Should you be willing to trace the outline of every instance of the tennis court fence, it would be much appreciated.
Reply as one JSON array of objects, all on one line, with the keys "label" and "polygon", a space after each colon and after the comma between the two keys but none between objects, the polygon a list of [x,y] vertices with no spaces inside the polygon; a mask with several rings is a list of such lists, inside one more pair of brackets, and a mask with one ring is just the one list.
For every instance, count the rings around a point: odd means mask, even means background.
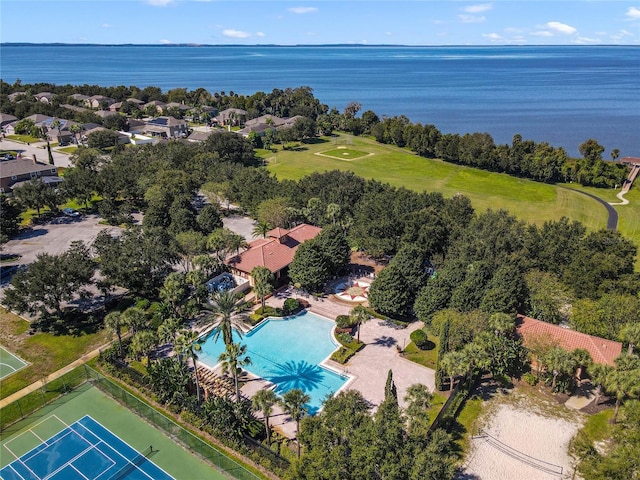
[{"label": "tennis court fence", "polygon": [[87,366],[83,365],[62,376],[1,409],[0,414],[0,433],[17,422],[49,404],[62,395],[71,392],[80,386],[89,383],[95,386],[121,403],[159,429],[172,439],[180,443],[190,451],[227,473],[230,477],[240,480],[260,480],[260,477],[178,424],[97,371]]},{"label": "tennis court fence", "polygon": [[111,396],[164,432],[168,436],[182,444],[189,450],[230,475],[234,478],[241,480],[260,480],[259,476],[248,470],[243,466],[227,456],[150,406],[95,370],[85,366],[88,378],[91,383]]}]

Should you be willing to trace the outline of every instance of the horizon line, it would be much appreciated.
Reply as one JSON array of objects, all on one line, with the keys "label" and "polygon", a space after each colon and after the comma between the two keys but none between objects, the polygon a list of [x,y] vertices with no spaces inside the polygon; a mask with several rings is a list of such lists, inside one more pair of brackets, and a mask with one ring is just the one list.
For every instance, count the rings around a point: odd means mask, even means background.
[{"label": "horizon line", "polygon": [[355,43],[299,44],[212,44],[190,43],[94,43],[75,42],[73,43],[61,42],[0,42],[0,46],[54,46],[111,46],[115,47],[126,46],[163,47],[174,47],[178,46],[183,47],[414,47],[449,48],[454,47],[458,48],[497,47],[590,47],[640,47],[638,44],[478,44],[474,45],[464,44],[393,44],[381,43],[377,44]]}]

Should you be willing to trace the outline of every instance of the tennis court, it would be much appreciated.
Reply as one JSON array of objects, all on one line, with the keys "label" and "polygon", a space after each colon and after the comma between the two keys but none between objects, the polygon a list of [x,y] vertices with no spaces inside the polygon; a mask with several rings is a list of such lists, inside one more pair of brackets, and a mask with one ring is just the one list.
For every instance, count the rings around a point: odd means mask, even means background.
[{"label": "tennis court", "polygon": [[0,479],[5,480],[113,480],[117,479],[136,480],[185,480],[200,479],[221,480],[231,478],[197,457],[170,438],[91,384],[87,383],[61,397],[47,406],[4,430],[0,436]]},{"label": "tennis court", "polygon": [[[96,480],[121,479],[134,480],[169,480],[173,478],[153,463],[149,458],[159,451],[151,445],[141,452],[137,451],[91,417],[85,416],[71,425],[67,425],[54,414],[36,425],[41,427],[38,432],[64,427],[58,432],[46,440],[41,439],[35,428],[30,428],[3,445],[6,449],[18,458],[0,471],[0,477],[4,480],[67,480],[83,479]],[[20,456],[20,451],[35,441],[40,444]]]},{"label": "tennis court", "polygon": [[18,371],[27,366],[28,364],[27,362],[21,359],[4,348],[5,347],[0,346],[0,380],[1,380]]}]

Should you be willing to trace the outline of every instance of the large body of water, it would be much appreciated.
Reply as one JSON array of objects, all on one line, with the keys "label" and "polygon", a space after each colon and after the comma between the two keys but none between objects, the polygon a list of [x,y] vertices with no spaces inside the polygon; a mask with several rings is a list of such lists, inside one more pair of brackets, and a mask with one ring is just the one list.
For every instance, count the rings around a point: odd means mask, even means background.
[{"label": "large body of water", "polygon": [[12,84],[18,78],[25,83],[45,82],[80,84],[158,86],[165,90],[180,87],[192,89],[202,87],[212,92],[231,91],[245,95],[290,87],[309,86],[321,102],[341,110],[351,101],[361,102],[363,110],[372,110],[380,116],[406,115],[412,122],[432,123],[445,133],[489,132],[498,143],[509,143],[516,132],[525,138],[565,147],[570,154],[578,155],[578,145],[588,138],[596,138],[608,151],[617,147],[622,154],[640,156],[640,47],[609,46],[417,47],[395,46],[313,46],[288,47],[268,46],[135,46],[5,45],[1,46],[0,64],[2,80]]}]

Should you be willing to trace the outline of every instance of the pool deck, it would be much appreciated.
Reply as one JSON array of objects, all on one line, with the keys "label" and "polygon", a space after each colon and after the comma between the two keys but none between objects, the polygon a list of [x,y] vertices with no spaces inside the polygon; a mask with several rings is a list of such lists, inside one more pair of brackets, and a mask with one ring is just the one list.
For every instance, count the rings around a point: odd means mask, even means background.
[{"label": "pool deck", "polygon": [[[400,407],[406,406],[404,399],[407,389],[411,384],[420,383],[426,385],[431,391],[435,391],[435,371],[403,358],[397,350],[397,346],[403,348],[410,343],[410,332],[422,327],[422,322],[416,322],[405,329],[394,329],[385,325],[378,319],[374,318],[362,326],[360,339],[367,345],[345,365],[326,359],[324,364],[335,371],[347,374],[354,378],[346,385],[346,389],[358,390],[374,409],[384,400],[384,391],[388,370],[392,369],[394,381],[397,388]],[[310,311],[335,320],[336,315],[347,314],[355,306],[332,300],[328,298],[318,300],[311,297],[305,299],[311,304]],[[295,423],[276,406],[270,421],[272,426],[289,438],[295,438]],[[251,379],[242,387],[242,393],[250,398],[260,387],[272,385],[261,379]],[[286,291],[281,291],[266,302],[273,307],[280,307],[291,294]]]}]

